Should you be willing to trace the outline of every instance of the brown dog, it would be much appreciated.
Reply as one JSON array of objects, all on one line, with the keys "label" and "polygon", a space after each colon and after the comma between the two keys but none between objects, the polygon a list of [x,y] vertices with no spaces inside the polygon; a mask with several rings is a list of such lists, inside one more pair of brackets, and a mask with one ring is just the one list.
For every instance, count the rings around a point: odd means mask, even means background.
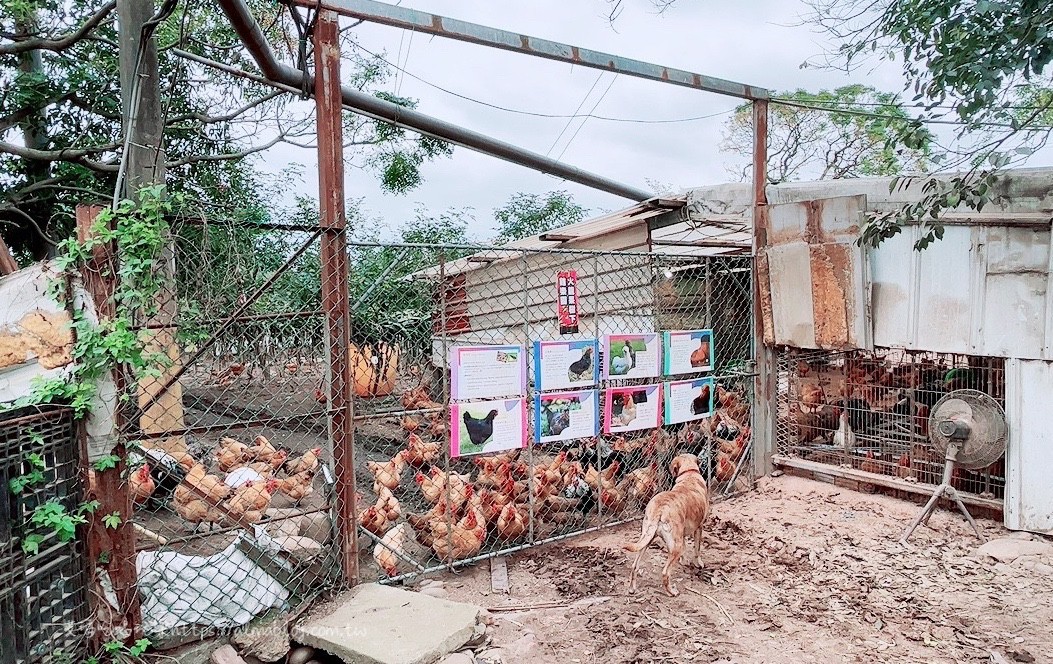
[{"label": "brown dog", "polygon": [[695,565],[703,567],[700,555],[701,539],[701,527],[709,513],[709,494],[706,482],[699,469],[697,456],[683,453],[673,459],[670,469],[675,479],[673,489],[656,494],[647,505],[643,521],[641,538],[638,542],[622,547],[628,552],[638,552],[631,569],[629,585],[630,594],[635,592],[637,570],[645,550],[656,537],[661,537],[669,556],[662,571],[663,587],[670,596],[676,596],[680,593],[671,581],[671,570],[683,553],[686,535],[693,537],[695,546]]}]

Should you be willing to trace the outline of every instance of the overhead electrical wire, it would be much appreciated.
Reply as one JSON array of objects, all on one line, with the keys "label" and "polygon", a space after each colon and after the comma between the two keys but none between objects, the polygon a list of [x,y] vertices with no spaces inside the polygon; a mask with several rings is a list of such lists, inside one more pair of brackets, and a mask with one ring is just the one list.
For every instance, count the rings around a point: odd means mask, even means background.
[{"label": "overhead electrical wire", "polygon": [[570,127],[574,121],[575,117],[578,117],[578,113],[583,107],[601,80],[605,72],[601,71],[573,113],[571,118],[567,121],[545,154],[546,157],[550,155],[566,132]]},{"label": "overhead electrical wire", "polygon": [[589,115],[595,111],[606,96],[610,91],[614,84],[619,79],[616,73],[608,86],[593,105],[588,114],[580,123],[566,143],[556,159],[561,160],[573,141],[584,126],[588,119]]}]

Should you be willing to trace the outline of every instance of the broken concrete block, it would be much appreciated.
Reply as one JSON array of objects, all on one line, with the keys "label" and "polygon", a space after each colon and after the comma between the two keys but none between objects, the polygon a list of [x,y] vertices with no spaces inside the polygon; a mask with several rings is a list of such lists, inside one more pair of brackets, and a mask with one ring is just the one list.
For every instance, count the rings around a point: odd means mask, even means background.
[{"label": "broken concrete block", "polygon": [[498,648],[491,648],[476,655],[476,664],[504,664],[505,660],[503,649]]},{"label": "broken concrete block", "polygon": [[274,538],[275,544],[280,547],[283,552],[287,553],[296,560],[302,562],[308,561],[322,553],[323,549],[322,545],[318,542],[310,538],[298,536],[285,536]]},{"label": "broken concrete block", "polygon": [[332,526],[330,516],[322,512],[315,512],[315,513],[304,515],[298,519],[299,525],[298,536],[308,537],[318,542],[327,543],[332,536]]},{"label": "broken concrete block", "polygon": [[981,557],[989,557],[1002,562],[1011,562],[1022,556],[1053,556],[1053,544],[1046,542],[1012,538],[1007,537],[991,540],[976,549],[974,555]]},{"label": "broken concrete block", "polygon": [[364,584],[333,600],[326,614],[305,618],[292,629],[293,640],[332,654],[345,662],[360,664],[430,664],[461,648],[473,637],[482,612],[479,607],[377,584]]},{"label": "broken concrete block", "polygon": [[439,664],[472,664],[476,661],[470,652],[458,652],[452,653],[441,660]]}]

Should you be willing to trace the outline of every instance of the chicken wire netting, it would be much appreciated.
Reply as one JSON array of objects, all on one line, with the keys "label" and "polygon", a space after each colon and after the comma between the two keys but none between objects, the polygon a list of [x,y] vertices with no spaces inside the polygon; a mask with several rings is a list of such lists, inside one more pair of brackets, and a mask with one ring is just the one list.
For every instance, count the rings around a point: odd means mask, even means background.
[{"label": "chicken wire netting", "polygon": [[[778,412],[776,432],[778,454],[838,467],[851,468],[934,486],[942,481],[944,456],[932,446],[928,430],[930,410],[943,395],[958,389],[978,390],[992,396],[1004,409],[1005,395],[1004,359],[909,351],[898,349],[878,349],[873,352],[836,352],[780,348],[777,355],[777,384]],[[1001,501],[1005,494],[1005,456],[990,466],[979,470],[955,469],[950,483],[959,491]],[[841,413],[847,415],[844,427],[841,423]]]},{"label": "chicken wire netting", "polygon": [[[506,552],[638,518],[649,497],[673,484],[667,467],[678,452],[695,453],[717,499],[749,489],[753,482],[750,430],[753,379],[751,269],[750,257],[679,257],[642,253],[488,250],[482,252],[438,247],[354,246],[352,265],[374,265],[371,255],[383,253],[401,274],[352,304],[352,335],[363,347],[362,378],[356,379],[355,432],[362,580],[390,580]],[[663,331],[710,330],[707,344],[713,351],[703,364],[667,377],[659,362]],[[522,352],[525,383],[509,386],[471,366],[480,346],[516,364]],[[687,417],[667,426],[661,398],[669,381],[690,392]],[[553,380],[538,341],[567,347],[567,381]],[[655,363],[638,378],[617,375],[622,360]],[[576,321],[559,317],[560,295],[577,311]],[[615,334],[608,350],[602,340]],[[481,392],[465,385],[471,378]]]}]

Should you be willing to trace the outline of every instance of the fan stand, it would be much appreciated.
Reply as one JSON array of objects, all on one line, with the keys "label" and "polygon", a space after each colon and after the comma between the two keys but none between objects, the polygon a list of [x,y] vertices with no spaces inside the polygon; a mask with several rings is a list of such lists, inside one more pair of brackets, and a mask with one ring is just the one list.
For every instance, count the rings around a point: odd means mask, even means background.
[{"label": "fan stand", "polygon": [[945,458],[945,464],[942,481],[922,510],[900,538],[900,543],[905,543],[917,527],[924,522],[927,526],[929,517],[935,510],[939,499],[945,495],[953,501],[973,529],[979,539],[983,540],[984,538],[979,528],[963,502],[957,491],[951,484],[952,475],[960,446],[960,441],[967,439],[971,429],[967,422],[960,420],[947,420],[939,423],[940,432],[952,438],[956,442],[951,442],[947,447]]}]

